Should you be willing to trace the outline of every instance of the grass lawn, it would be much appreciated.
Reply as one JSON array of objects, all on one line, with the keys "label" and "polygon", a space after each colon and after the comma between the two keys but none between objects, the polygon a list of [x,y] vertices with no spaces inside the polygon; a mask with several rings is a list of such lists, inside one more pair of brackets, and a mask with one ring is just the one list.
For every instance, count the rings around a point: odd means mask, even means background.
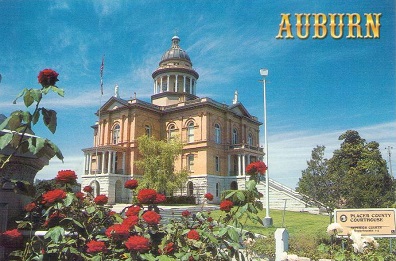
[{"label": "grass lawn", "polygon": [[[285,227],[288,232],[290,237],[292,237],[303,234],[306,236],[318,236],[319,233],[325,235],[327,227],[330,222],[329,216],[312,214],[305,212],[298,212],[275,210],[270,210],[270,215],[273,220],[273,227],[266,228],[259,224],[255,224],[249,220],[246,220],[246,230],[252,231],[252,232],[268,236],[273,236],[277,228]],[[216,218],[225,213],[219,210],[212,212],[212,217]],[[259,217],[264,218],[265,216],[265,210],[259,212]],[[244,221],[242,218],[242,224]]]}]

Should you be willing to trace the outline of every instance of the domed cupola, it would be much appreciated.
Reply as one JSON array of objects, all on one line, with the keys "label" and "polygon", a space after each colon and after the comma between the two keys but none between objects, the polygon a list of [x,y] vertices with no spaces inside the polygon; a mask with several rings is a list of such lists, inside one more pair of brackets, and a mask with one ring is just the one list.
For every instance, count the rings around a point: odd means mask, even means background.
[{"label": "domed cupola", "polygon": [[199,75],[192,67],[192,63],[187,52],[180,48],[179,43],[181,39],[177,36],[173,36],[172,41],[171,48],[164,53],[159,63],[159,67],[153,72],[152,76],[154,80],[154,95],[152,95],[152,103],[158,105],[163,106],[175,104],[183,101],[197,98],[196,93],[196,83]]},{"label": "domed cupola", "polygon": [[169,60],[176,59],[185,60],[191,64],[191,61],[189,56],[186,51],[182,50],[179,45],[180,39],[178,36],[174,36],[172,39],[172,45],[170,49],[165,52],[161,59],[160,64]]}]

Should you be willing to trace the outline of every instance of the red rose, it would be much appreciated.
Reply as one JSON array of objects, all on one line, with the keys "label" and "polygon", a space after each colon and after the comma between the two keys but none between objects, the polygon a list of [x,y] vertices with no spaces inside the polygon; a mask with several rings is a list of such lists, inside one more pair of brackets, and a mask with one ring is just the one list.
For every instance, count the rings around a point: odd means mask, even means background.
[{"label": "red rose", "polygon": [[66,193],[64,190],[60,189],[56,189],[47,192],[42,196],[45,203],[51,203],[58,202],[65,198],[66,198]]},{"label": "red rose", "polygon": [[77,199],[82,200],[84,199],[84,193],[80,192],[75,192],[75,197],[76,195]]},{"label": "red rose", "polygon": [[92,193],[93,189],[91,186],[85,186],[83,189],[84,192],[88,193]]},{"label": "red rose", "polygon": [[157,193],[156,198],[154,201],[155,204],[158,204],[166,201],[166,196],[162,194],[158,194]]},{"label": "red rose", "polygon": [[150,244],[148,239],[142,236],[138,236],[136,235],[128,238],[128,239],[125,243],[126,247],[131,251],[131,250],[139,252],[145,252],[149,250],[150,248]]},{"label": "red rose", "polygon": [[138,216],[133,215],[128,217],[123,220],[122,225],[124,225],[131,229],[132,228],[136,225],[138,224],[139,218]]},{"label": "red rose", "polygon": [[149,225],[156,225],[160,222],[161,216],[157,213],[154,211],[146,211],[142,216],[143,220]]},{"label": "red rose", "polygon": [[266,173],[267,167],[264,162],[260,161],[256,161],[249,164],[246,168],[246,173],[252,175],[256,174],[260,174],[262,175]]},{"label": "red rose", "polygon": [[107,248],[104,242],[100,241],[92,240],[91,241],[87,243],[87,253],[94,253],[107,252]]},{"label": "red rose", "polygon": [[163,249],[159,249],[159,253],[162,254],[170,254],[175,250],[174,248],[174,244],[175,243],[171,242],[167,244]]},{"label": "red rose", "polygon": [[137,197],[138,201],[142,204],[149,204],[154,203],[155,199],[156,201],[156,197],[157,193],[156,190],[152,189],[141,189],[138,193]]},{"label": "red rose", "polygon": [[44,87],[55,86],[56,81],[58,81],[57,77],[59,74],[55,71],[51,69],[45,69],[41,71],[40,70],[38,77],[38,82]]},{"label": "red rose", "polygon": [[233,202],[229,200],[223,200],[220,204],[220,210],[228,212],[232,209],[233,205]]},{"label": "red rose", "polygon": [[108,197],[105,195],[99,195],[94,198],[94,202],[98,205],[103,205],[107,204],[108,200]]},{"label": "red rose", "polygon": [[56,182],[64,184],[75,184],[77,179],[77,177],[74,171],[70,170],[62,170],[58,172],[58,174],[55,179],[56,181]]},{"label": "red rose", "polygon": [[130,189],[134,189],[138,187],[138,181],[133,179],[126,181],[124,185],[124,187]]},{"label": "red rose", "polygon": [[22,244],[23,238],[22,234],[16,229],[12,229],[14,230],[8,230],[1,234],[0,235],[0,244],[1,246],[10,247],[16,247]]},{"label": "red rose", "polygon": [[213,218],[212,217],[208,217],[207,220],[208,222],[212,222],[213,220]]},{"label": "red rose", "polygon": [[211,193],[206,193],[204,196],[207,200],[212,201],[214,197],[213,196]]},{"label": "red rose", "polygon": [[187,210],[185,210],[182,212],[182,216],[185,217],[187,217],[191,215],[191,212]]},{"label": "red rose", "polygon": [[32,203],[29,203],[24,207],[25,211],[30,212],[34,210],[35,207],[36,209],[36,205],[35,202],[30,202]]},{"label": "red rose", "polygon": [[129,235],[129,228],[127,225],[119,224],[115,224],[107,228],[105,233],[107,237],[111,238],[115,240],[125,240]]},{"label": "red rose", "polygon": [[140,206],[130,206],[127,210],[125,214],[125,215],[129,217],[130,216],[138,216],[141,209]]},{"label": "red rose", "polygon": [[187,238],[189,239],[198,240],[200,239],[199,233],[195,230],[194,229],[190,230],[187,234]]}]

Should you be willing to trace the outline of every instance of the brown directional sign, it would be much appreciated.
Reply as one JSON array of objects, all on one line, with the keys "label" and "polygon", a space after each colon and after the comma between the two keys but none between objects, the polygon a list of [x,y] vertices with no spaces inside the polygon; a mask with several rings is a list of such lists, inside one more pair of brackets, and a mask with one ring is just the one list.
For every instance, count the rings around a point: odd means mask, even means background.
[{"label": "brown directional sign", "polygon": [[343,232],[338,235],[340,236],[347,236],[353,230],[360,233],[365,236],[384,237],[396,237],[396,209],[335,209],[334,212],[335,222],[340,224],[343,228]]}]

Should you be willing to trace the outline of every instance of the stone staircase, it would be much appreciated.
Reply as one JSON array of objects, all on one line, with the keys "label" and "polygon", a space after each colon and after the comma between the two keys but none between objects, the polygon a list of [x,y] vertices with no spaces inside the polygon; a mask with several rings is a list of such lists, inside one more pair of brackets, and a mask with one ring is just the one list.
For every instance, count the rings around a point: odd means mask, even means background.
[{"label": "stone staircase", "polygon": [[[307,212],[318,214],[322,211],[320,208],[314,205],[314,203],[304,196],[294,190],[275,181],[271,179],[269,181],[269,201],[270,209],[275,209],[292,211]],[[258,191],[265,195],[261,198],[264,208],[266,205],[266,185],[265,181],[260,181],[257,186]]]}]

